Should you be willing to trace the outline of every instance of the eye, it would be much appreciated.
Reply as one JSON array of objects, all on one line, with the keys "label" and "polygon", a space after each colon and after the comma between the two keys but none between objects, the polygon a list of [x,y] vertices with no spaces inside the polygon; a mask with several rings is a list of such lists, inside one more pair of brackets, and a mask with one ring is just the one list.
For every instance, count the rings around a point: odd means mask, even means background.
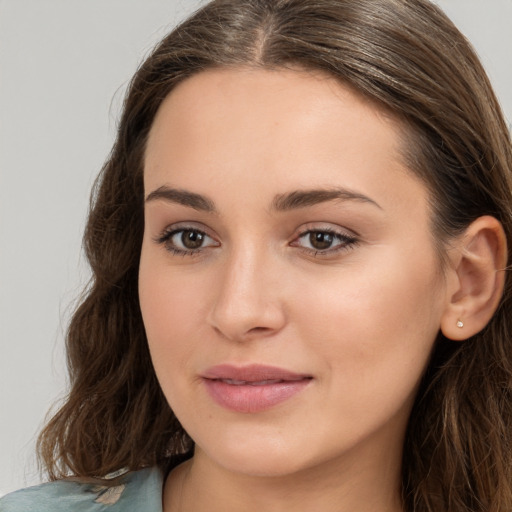
[{"label": "eye", "polygon": [[330,254],[342,250],[349,248],[357,243],[357,239],[353,236],[331,230],[308,230],[300,235],[291,245],[301,248],[316,255]]},{"label": "eye", "polygon": [[163,245],[164,245],[166,249],[175,254],[180,254],[184,255],[197,253],[207,247],[216,246],[220,244],[203,231],[193,228],[182,228],[178,229],[173,229],[165,232],[155,241]]}]

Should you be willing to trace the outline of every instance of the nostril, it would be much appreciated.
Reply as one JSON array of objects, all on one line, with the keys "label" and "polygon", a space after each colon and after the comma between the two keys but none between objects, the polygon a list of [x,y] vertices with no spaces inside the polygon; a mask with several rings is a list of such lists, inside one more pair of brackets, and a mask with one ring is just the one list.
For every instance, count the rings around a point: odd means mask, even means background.
[{"label": "nostril", "polygon": [[271,331],[271,329],[267,327],[254,327],[249,330],[248,333],[255,333],[253,334],[263,333],[267,331]]}]

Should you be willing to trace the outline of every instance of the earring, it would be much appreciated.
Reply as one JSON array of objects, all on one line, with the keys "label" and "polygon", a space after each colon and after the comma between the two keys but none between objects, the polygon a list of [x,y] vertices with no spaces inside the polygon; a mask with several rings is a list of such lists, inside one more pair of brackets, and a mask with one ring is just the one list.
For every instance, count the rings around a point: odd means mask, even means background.
[{"label": "earring", "polygon": [[458,328],[463,328],[464,324],[461,320],[458,320],[456,324]]}]

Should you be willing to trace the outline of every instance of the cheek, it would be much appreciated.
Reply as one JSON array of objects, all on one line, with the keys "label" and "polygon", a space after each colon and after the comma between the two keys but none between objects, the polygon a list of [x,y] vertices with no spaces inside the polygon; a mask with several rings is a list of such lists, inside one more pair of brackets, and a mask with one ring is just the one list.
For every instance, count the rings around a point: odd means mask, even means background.
[{"label": "cheek", "polygon": [[333,382],[331,389],[341,390],[345,393],[361,399],[361,403],[373,403],[378,406],[384,396],[396,396],[397,401],[404,400],[414,391],[425,368],[440,325],[442,287],[434,259],[420,258],[398,251],[381,251],[381,262],[366,262],[363,266],[343,269],[337,276],[307,287],[308,293],[300,295],[294,302],[294,317],[305,319],[300,323],[301,338],[310,340],[312,353],[321,356],[319,363],[326,367],[326,373]]},{"label": "cheek", "polygon": [[141,274],[139,280],[139,293],[142,312],[147,332],[155,334],[155,338],[161,338],[167,332],[169,338],[173,332],[177,332],[201,314],[201,302],[200,298],[201,290],[190,280],[176,275],[176,271],[171,269],[164,273],[151,270],[144,272],[141,267]]},{"label": "cheek", "polygon": [[204,328],[199,319],[206,314],[202,306],[201,293],[204,287],[180,269],[171,267],[162,263],[161,256],[142,251],[139,273],[139,295],[141,310],[151,355],[157,375],[165,392],[166,384],[177,373],[172,369],[183,368],[187,365],[194,348],[194,341],[195,337],[191,336],[191,332],[198,334]]}]

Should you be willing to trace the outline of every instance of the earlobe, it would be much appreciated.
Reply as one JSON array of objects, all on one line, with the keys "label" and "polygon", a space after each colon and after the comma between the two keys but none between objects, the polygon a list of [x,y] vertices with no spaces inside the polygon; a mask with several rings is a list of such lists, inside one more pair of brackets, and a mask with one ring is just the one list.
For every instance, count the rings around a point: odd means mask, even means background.
[{"label": "earlobe", "polygon": [[441,321],[441,331],[448,338],[454,340],[464,340],[476,334],[484,328],[490,320],[498,307],[503,291],[505,279],[505,269],[507,261],[507,248],[506,237],[501,223],[492,216],[482,216],[472,222],[458,240],[450,255],[452,266],[451,271],[455,278],[451,280],[447,290],[448,296],[447,306]]}]

